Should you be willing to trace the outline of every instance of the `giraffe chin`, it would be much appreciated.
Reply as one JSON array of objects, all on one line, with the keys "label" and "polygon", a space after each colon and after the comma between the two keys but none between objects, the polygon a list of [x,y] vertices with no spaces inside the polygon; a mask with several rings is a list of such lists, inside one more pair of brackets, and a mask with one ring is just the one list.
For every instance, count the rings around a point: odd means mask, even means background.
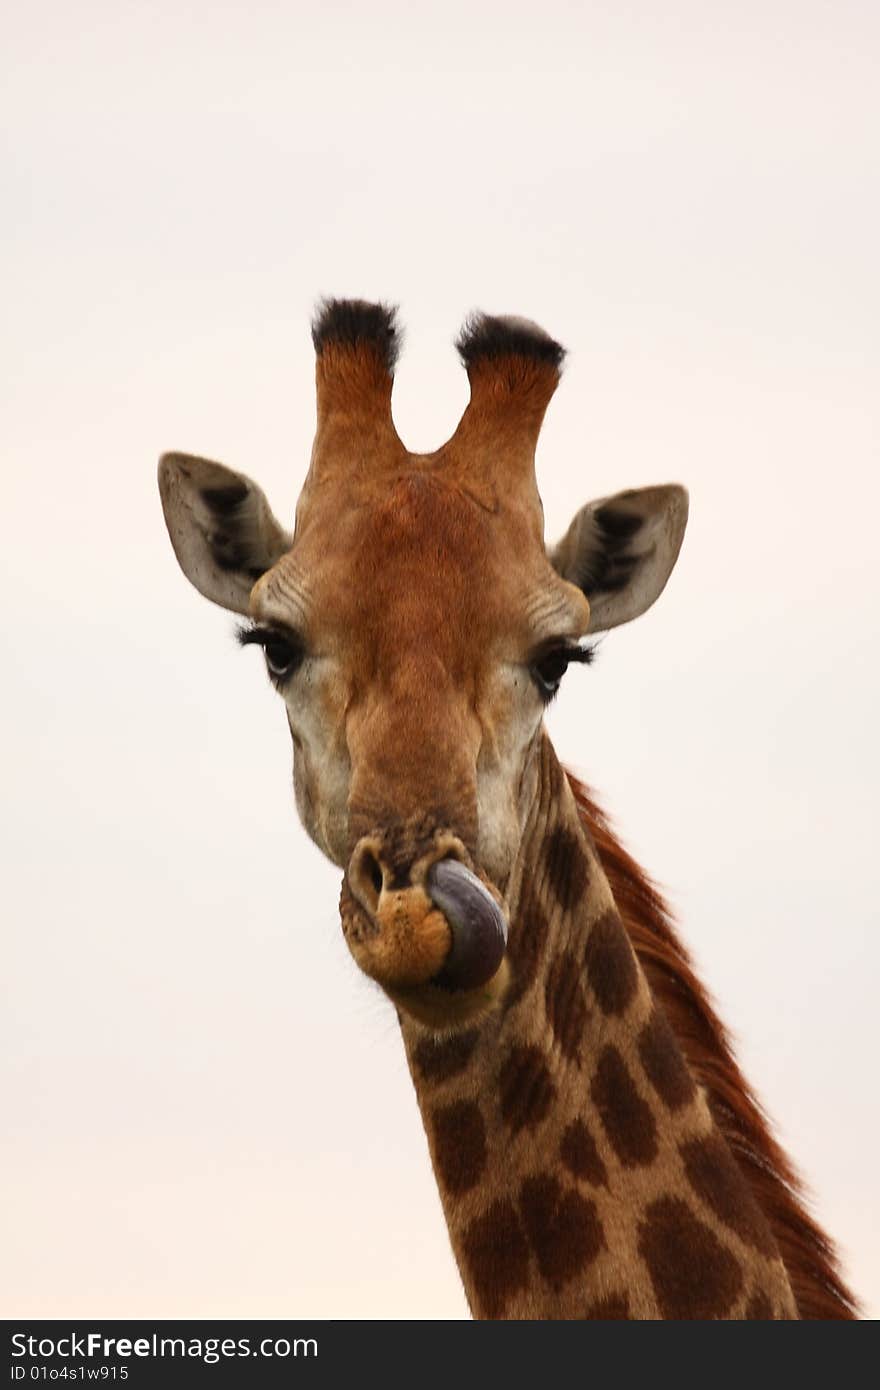
[{"label": "giraffe chin", "polygon": [[508,990],[511,976],[509,961],[505,955],[492,978],[478,988],[452,991],[438,984],[430,983],[407,989],[382,986],[398,1010],[435,1033],[451,1033],[476,1023],[500,1006]]}]

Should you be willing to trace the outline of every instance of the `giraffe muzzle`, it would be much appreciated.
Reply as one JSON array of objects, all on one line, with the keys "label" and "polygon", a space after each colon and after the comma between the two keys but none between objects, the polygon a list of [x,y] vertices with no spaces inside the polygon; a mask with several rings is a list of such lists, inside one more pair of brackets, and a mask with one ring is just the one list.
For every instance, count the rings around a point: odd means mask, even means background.
[{"label": "giraffe muzzle", "polygon": [[362,970],[382,986],[397,1004],[425,1022],[442,1026],[484,1011],[504,990],[508,975],[505,957],[508,930],[505,909],[492,890],[464,860],[468,853],[460,839],[449,832],[436,833],[431,844],[407,864],[391,851],[386,838],[379,832],[363,837],[355,847],[343,884],[340,904],[343,929],[348,946]]}]

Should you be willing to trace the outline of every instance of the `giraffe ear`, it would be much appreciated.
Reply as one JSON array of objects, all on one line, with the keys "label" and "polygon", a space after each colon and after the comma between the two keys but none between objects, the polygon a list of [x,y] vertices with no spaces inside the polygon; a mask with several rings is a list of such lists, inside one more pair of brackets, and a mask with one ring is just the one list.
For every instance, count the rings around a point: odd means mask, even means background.
[{"label": "giraffe ear", "polygon": [[682,543],[688,515],[688,494],[680,485],[666,485],[622,492],[590,503],[577,513],[562,540],[548,552],[551,563],[562,578],[578,586],[589,600],[591,612],[590,632],[604,631],[627,622],[646,611],[663,590],[675,564]]},{"label": "giraffe ear", "polygon": [[209,460],[178,453],[163,454],[159,464],[159,487],[166,523],[177,560],[188,579],[205,597],[233,612],[246,614],[252,585],[292,546],[292,536],[283,530],[273,514],[262,490],[244,475]]}]

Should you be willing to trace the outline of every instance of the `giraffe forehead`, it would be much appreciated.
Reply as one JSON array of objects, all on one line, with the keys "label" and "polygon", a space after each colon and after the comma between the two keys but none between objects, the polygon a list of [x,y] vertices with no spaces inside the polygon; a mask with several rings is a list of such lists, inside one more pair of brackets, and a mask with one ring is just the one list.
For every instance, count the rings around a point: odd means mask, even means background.
[{"label": "giraffe forehead", "polygon": [[448,584],[455,574],[465,581],[470,573],[490,571],[510,527],[510,518],[496,509],[489,511],[452,482],[421,469],[398,478],[359,515],[357,554],[372,568],[378,567],[393,587],[396,566],[422,566],[427,583],[436,575]]},{"label": "giraffe forehead", "polygon": [[538,519],[528,510],[499,506],[490,510],[453,482],[421,470],[398,477],[369,501],[361,497],[348,506],[336,490],[305,518],[292,552],[279,562],[265,586],[266,594],[310,610],[311,627],[402,645],[429,638],[434,651],[455,646],[460,652],[477,643],[540,639],[549,632],[575,633],[583,627],[582,603],[555,574],[546,558]]}]

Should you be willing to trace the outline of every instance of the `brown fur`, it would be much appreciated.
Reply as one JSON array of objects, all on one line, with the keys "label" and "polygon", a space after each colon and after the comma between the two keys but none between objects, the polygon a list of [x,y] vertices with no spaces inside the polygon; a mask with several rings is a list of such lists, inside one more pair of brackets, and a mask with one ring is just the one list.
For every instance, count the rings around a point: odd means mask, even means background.
[{"label": "brown fur", "polygon": [[693,969],[687,952],[673,929],[670,913],[659,893],[615,837],[606,818],[582,783],[567,773],[582,821],[594,842],[631,941],[657,1002],[664,1010],[693,1073],[705,1092],[715,1122],[726,1140],[770,1225],[786,1267],[802,1319],[852,1319],[859,1316],[857,1301],[841,1279],[834,1245],[806,1210],[802,1183],[790,1160],[773,1137],[768,1122],[735,1061],[729,1039]]}]

